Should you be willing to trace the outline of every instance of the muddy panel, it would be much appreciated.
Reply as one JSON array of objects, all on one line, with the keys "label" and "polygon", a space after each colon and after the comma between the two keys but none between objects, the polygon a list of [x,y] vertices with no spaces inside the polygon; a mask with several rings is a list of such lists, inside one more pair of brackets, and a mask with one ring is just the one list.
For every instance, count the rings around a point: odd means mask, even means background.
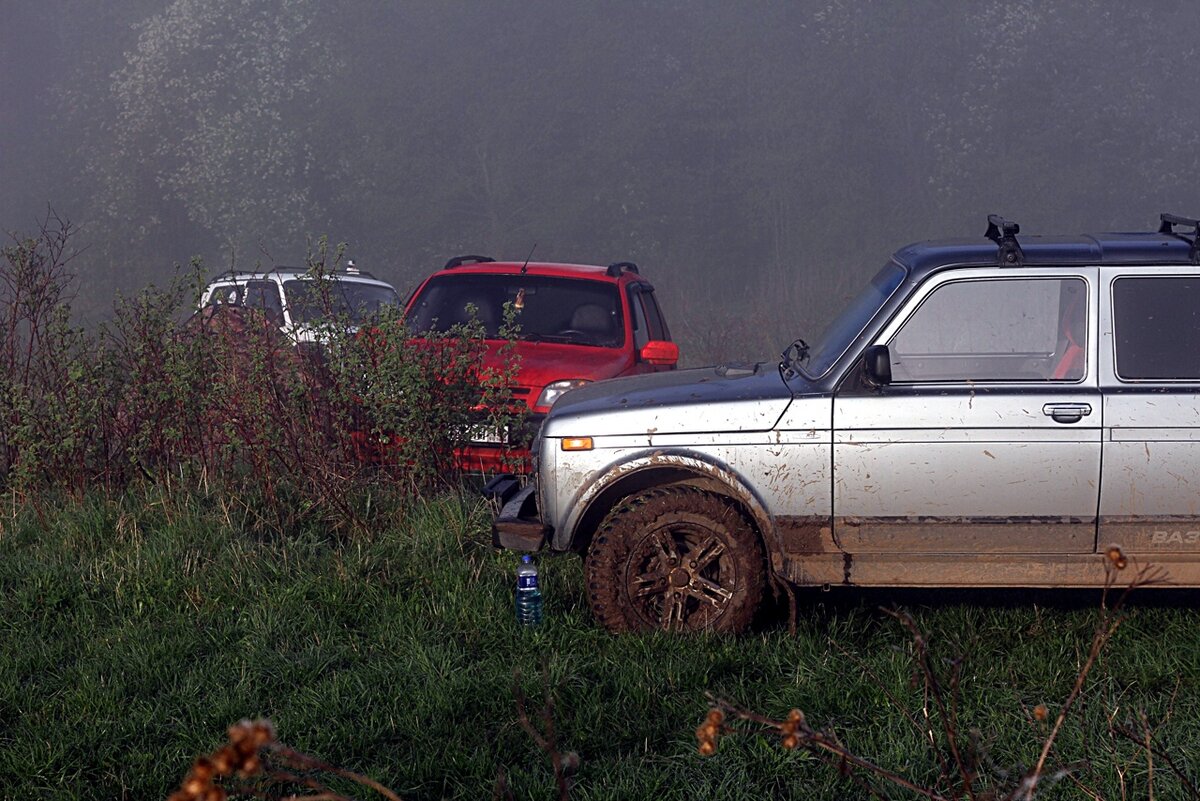
[{"label": "muddy panel", "polygon": [[[1051,554],[1025,560],[1002,554],[968,555],[890,554],[821,555],[791,558],[785,562],[784,576],[797,585],[815,586],[912,587],[1103,587],[1107,576],[1106,567],[1108,560],[1101,554]],[[1125,569],[1114,574],[1114,586],[1126,586],[1141,569],[1148,566],[1161,570],[1162,579],[1152,587],[1200,587],[1200,558],[1183,554],[1165,554],[1156,559],[1130,555]]]},{"label": "muddy panel", "polygon": [[1093,550],[1096,528],[1094,519],[1058,518],[961,518],[884,517],[880,518],[840,517],[836,519],[837,543],[842,549],[854,553],[920,553],[1027,554],[1088,553]]},{"label": "muddy panel", "polygon": [[1175,553],[1189,553],[1200,554],[1200,518],[1190,516],[1145,518],[1139,517],[1113,517],[1101,518],[1103,537],[1100,541],[1102,551],[1111,546],[1119,547],[1125,553],[1143,554],[1152,559],[1157,555]]},{"label": "muddy panel", "polygon": [[[1165,394],[1148,389],[1118,394],[1106,399],[1106,422],[1113,421],[1103,446],[1104,458],[1102,481],[1100,542],[1123,541],[1130,550],[1153,552],[1200,552],[1200,537],[1192,536],[1200,531],[1200,394],[1182,393]],[[1162,427],[1148,428],[1149,423],[1157,423]]]},{"label": "muddy panel", "polygon": [[781,549],[785,554],[822,554],[840,552],[832,536],[831,521],[829,517],[803,516],[778,516],[775,521],[777,538]]},{"label": "muddy panel", "polygon": [[798,586],[827,586],[850,584],[845,562],[842,555],[834,554],[793,554],[784,559],[781,573],[786,580]]}]

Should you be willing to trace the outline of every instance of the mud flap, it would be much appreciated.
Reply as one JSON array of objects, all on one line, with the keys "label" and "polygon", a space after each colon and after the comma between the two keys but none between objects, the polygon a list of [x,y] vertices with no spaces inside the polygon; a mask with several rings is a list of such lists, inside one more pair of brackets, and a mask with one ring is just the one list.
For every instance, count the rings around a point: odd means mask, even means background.
[{"label": "mud flap", "polygon": [[511,550],[534,551],[541,549],[545,543],[549,527],[542,523],[538,514],[535,486],[531,483],[517,493],[503,507],[493,523],[492,532],[494,546]]}]

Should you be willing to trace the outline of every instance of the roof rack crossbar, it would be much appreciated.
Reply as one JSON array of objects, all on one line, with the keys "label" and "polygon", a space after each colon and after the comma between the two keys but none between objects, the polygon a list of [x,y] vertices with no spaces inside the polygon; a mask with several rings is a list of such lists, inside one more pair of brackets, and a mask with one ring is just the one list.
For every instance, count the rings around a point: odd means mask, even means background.
[{"label": "roof rack crossbar", "polygon": [[1200,220],[1193,219],[1167,213],[1160,213],[1160,221],[1159,233],[1166,234],[1174,234],[1174,226],[1185,226],[1193,228],[1195,230],[1200,230]]},{"label": "roof rack crossbar", "polygon": [[1024,254],[1016,238],[1020,230],[1019,223],[1008,221],[996,214],[988,214],[988,225],[985,236],[998,244],[998,263],[1002,266],[1021,266],[1024,261]]},{"label": "roof rack crossbar", "polygon": [[638,266],[635,263],[627,261],[621,261],[610,264],[607,269],[607,275],[614,277],[619,276],[624,270],[636,274],[640,274]]},{"label": "roof rack crossbar", "polygon": [[[1189,256],[1193,263],[1200,264],[1200,220],[1180,216],[1161,212],[1159,234],[1176,236],[1190,243]],[[1175,231],[1175,226],[1183,226],[1192,228],[1190,240],[1185,236]]]},{"label": "roof rack crossbar", "polygon": [[465,264],[474,263],[490,263],[496,260],[490,257],[478,255],[464,255],[452,258],[447,261],[443,269],[448,270],[456,268]]}]

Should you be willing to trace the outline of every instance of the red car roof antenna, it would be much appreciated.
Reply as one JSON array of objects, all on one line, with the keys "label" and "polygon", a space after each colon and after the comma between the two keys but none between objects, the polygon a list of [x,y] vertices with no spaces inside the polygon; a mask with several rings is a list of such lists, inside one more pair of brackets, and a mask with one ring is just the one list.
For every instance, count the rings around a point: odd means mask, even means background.
[{"label": "red car roof antenna", "polygon": [[535,242],[532,247],[526,259],[521,268],[520,272],[523,274],[527,273],[527,270],[530,259],[532,257],[533,253],[537,246],[537,243]]}]

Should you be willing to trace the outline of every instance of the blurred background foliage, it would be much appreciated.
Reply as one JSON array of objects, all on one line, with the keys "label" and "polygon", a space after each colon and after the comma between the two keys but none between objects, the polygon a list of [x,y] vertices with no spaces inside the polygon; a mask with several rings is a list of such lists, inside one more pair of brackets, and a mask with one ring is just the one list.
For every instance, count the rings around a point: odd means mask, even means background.
[{"label": "blurred background foliage", "polygon": [[6,6],[1,27],[0,227],[30,231],[48,205],[80,226],[87,249],[75,264],[84,283],[75,307],[87,319],[109,314],[112,293],[166,280],[175,264],[199,255],[211,266],[300,263],[307,243],[324,234],[348,244],[347,256],[406,291],[451,255],[471,251],[522,260],[536,242],[535,258],[590,263],[635,260],[657,284],[688,363],[770,355],[797,334],[810,337],[898,245],[930,237],[981,235],[989,211],[1019,220],[1028,234],[1150,228],[1161,211],[1200,214],[1196,181],[1200,112],[1186,90],[1197,47],[1185,3],[1165,0],[1124,5],[1077,0],[1046,4],[1027,0],[747,3],[624,0],[601,4],[544,0],[400,3],[299,0],[140,0],[100,6],[75,0],[50,0]]}]

